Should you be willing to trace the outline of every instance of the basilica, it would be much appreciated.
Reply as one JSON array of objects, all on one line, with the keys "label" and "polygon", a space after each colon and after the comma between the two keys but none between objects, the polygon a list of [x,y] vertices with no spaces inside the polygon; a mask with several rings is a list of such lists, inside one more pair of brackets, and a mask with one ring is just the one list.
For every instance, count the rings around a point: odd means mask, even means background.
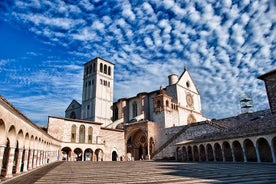
[{"label": "basilica", "polygon": [[[153,91],[139,93],[132,97],[123,98],[113,101],[114,72],[114,64],[104,59],[97,57],[84,64],[82,95],[82,102],[73,99],[66,109],[64,117],[49,116],[47,128],[41,128],[35,124],[2,96],[0,96],[0,173],[2,177],[10,177],[56,161],[124,161],[169,159],[179,161],[201,162],[205,161],[224,162],[269,162],[276,163],[276,69],[258,77],[265,82],[270,109],[256,112],[246,112],[235,116],[217,120],[205,118],[202,114],[200,94],[188,70],[184,68],[182,74],[172,74],[168,76],[168,84]],[[243,99],[245,103],[249,99]]]}]

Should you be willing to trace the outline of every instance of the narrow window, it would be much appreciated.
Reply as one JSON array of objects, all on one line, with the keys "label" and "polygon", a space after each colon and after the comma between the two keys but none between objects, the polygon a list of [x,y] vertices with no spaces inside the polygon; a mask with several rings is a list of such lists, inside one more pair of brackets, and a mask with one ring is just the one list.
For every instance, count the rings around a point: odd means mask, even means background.
[{"label": "narrow window", "polygon": [[71,142],[74,143],[76,142],[76,136],[75,138],[76,132],[76,125],[72,125],[71,130]]},{"label": "narrow window", "polygon": [[109,65],[108,70],[108,75],[111,75],[111,67]]},{"label": "narrow window", "polygon": [[133,116],[134,117],[138,116],[137,115],[137,102],[133,102],[132,106]]},{"label": "narrow window", "polygon": [[104,65],[104,73],[107,74],[107,65]]},{"label": "narrow window", "polygon": [[100,72],[103,72],[103,65],[104,64],[100,63]]},{"label": "narrow window", "polygon": [[80,126],[79,135],[79,143],[85,143],[85,129],[84,125],[82,125]]}]

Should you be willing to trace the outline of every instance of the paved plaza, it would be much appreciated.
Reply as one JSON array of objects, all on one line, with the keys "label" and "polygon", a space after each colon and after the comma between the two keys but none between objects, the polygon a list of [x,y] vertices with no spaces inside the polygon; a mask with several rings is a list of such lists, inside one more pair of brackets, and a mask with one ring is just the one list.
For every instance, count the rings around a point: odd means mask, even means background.
[{"label": "paved plaza", "polygon": [[74,184],[79,183],[137,183],[180,183],[184,184],[189,183],[248,183],[276,183],[276,165],[270,164],[242,163],[195,163],[173,162],[134,161],[136,162],[58,162],[36,169],[31,172],[2,182],[6,184],[17,184],[22,183],[26,184],[35,183],[39,184],[58,183]]}]

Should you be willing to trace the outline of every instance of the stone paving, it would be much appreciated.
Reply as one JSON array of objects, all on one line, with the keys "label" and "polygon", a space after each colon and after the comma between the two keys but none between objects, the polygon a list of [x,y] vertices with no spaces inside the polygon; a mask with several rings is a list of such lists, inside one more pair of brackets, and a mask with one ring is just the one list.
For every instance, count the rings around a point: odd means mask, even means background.
[{"label": "stone paving", "polygon": [[134,161],[136,162],[57,162],[35,170],[31,172],[2,182],[4,184],[17,184],[22,183],[26,184],[35,183],[39,184],[58,183],[76,184],[77,183],[95,183],[99,184],[104,183],[178,183],[184,184],[189,183],[248,183],[252,184],[257,183],[276,183],[276,165],[272,164],[244,163],[195,163],[173,162]]}]

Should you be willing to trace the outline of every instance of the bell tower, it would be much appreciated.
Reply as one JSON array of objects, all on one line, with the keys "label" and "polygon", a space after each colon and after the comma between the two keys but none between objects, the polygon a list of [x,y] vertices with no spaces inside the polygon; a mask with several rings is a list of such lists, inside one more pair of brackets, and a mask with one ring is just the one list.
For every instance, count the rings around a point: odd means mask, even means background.
[{"label": "bell tower", "polygon": [[102,123],[104,127],[112,122],[112,116],[113,94],[114,64],[106,60],[97,57],[84,64],[83,90],[82,99],[82,119]]}]

